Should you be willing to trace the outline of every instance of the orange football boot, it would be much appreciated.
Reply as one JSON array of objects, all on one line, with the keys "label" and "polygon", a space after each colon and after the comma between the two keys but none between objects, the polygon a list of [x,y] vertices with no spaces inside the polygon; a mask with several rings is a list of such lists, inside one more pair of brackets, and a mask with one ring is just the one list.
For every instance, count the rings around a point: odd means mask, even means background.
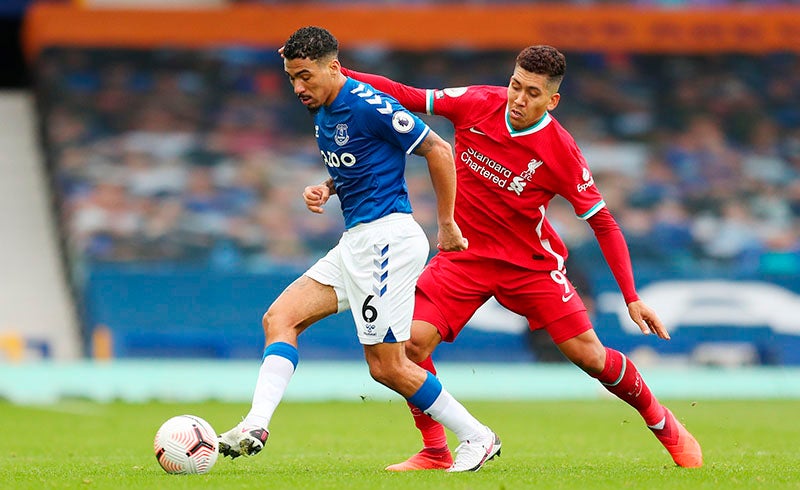
[{"label": "orange football boot", "polygon": [[453,463],[453,458],[448,448],[435,449],[433,448],[423,448],[422,450],[401,463],[393,464],[384,468],[388,471],[394,471],[398,472],[405,471],[428,470],[445,470],[451,467]]},{"label": "orange football boot", "polygon": [[661,429],[651,429],[658,440],[662,443],[678,466],[690,468],[699,467],[703,465],[702,451],[700,446],[696,439],[688,431],[675,417],[670,410],[665,408],[665,426]]}]

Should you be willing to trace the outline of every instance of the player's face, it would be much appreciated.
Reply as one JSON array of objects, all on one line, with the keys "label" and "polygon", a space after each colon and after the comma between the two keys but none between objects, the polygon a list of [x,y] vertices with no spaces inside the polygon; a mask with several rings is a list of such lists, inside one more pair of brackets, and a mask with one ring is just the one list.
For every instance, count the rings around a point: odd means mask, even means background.
[{"label": "player's face", "polygon": [[318,109],[323,105],[328,105],[334,100],[336,93],[336,80],[339,73],[338,62],[335,58],[330,60],[311,60],[307,58],[300,59],[284,59],[284,67],[295,94],[299,99],[309,110],[314,111]]},{"label": "player's face", "polygon": [[548,76],[527,71],[517,65],[511,77],[508,89],[508,113],[511,126],[516,130],[522,130],[535,124],[543,116],[545,112],[553,110],[557,105],[560,99],[560,95],[555,87],[548,83]]}]

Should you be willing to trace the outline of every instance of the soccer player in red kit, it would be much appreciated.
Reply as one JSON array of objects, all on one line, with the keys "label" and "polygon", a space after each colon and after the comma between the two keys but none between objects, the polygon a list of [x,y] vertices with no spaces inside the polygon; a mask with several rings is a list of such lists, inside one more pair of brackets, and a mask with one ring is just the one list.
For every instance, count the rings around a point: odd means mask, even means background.
[{"label": "soccer player in red kit", "polygon": [[[518,54],[508,87],[474,86],[436,90],[413,88],[380,76],[344,70],[345,74],[393,96],[409,110],[444,116],[454,124],[457,179],[455,218],[469,242],[468,251],[438,252],[418,279],[412,336],[406,346],[407,356],[435,374],[431,353],[442,340],[452,343],[476,310],[493,295],[504,307],[527,318],[531,329],[544,328],[567,358],[640,413],[645,422],[679,467],[701,467],[702,451],[694,437],[652,393],[631,361],[621,352],[604,346],[596,335],[582,301],[566,275],[565,262],[568,251],[545,215],[549,202],[557,193],[571,203],[578,218],[588,221],[627,304],[630,317],[645,334],[653,333],[664,340],[670,337],[656,313],[637,296],[630,257],[623,234],[596,187],[590,169],[571,135],[549,114],[560,102],[559,86],[567,67],[563,54],[548,45],[529,46]],[[447,469],[452,463],[443,428],[410,404],[416,425],[423,435],[424,448],[407,461],[389,466],[387,470]]]}]

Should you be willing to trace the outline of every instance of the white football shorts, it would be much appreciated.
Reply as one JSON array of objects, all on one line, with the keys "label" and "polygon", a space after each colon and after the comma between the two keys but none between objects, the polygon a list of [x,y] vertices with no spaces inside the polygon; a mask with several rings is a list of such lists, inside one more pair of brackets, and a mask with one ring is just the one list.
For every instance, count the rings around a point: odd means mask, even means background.
[{"label": "white football shorts", "polygon": [[354,319],[359,340],[362,345],[371,345],[387,342],[401,342],[409,339],[414,306],[414,297],[416,282],[427,260],[429,252],[429,243],[422,229],[410,214],[394,213],[372,222],[359,224],[344,232],[339,243],[303,274],[323,284],[332,286],[336,292],[339,312],[350,309]]}]

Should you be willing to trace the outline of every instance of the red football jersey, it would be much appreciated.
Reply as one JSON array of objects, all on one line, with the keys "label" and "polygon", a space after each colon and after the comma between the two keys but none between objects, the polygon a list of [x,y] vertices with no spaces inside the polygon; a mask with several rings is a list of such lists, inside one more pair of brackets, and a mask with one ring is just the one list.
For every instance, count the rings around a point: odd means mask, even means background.
[{"label": "red football jersey", "polygon": [[458,178],[456,220],[470,243],[470,251],[483,256],[496,258],[537,270],[563,270],[568,250],[546,218],[546,209],[556,193],[570,202],[579,218],[588,219],[606,205],[596,186],[586,162],[571,135],[547,112],[534,126],[516,132],[507,121],[507,88],[490,86],[470,87],[426,91],[426,112],[443,116],[451,120],[455,128],[455,155]]},{"label": "red football jersey", "polygon": [[566,247],[546,218],[546,210],[551,199],[558,193],[571,203],[578,217],[585,220],[600,213],[591,224],[600,245],[627,303],[637,299],[628,250],[623,236],[612,216],[605,209],[605,203],[595,184],[585,160],[571,135],[547,112],[534,126],[516,132],[507,121],[507,87],[475,86],[434,90],[411,87],[378,75],[357,72],[343,68],[344,75],[353,76],[394,97],[409,110],[444,116],[453,122],[455,129],[455,145],[458,180],[455,217],[465,237],[469,238],[469,253],[505,261],[535,270],[563,270],[567,254]]},{"label": "red football jersey", "polygon": [[455,130],[455,156],[458,181],[455,211],[455,218],[469,244],[469,251],[478,255],[502,260],[537,270],[563,270],[568,251],[546,217],[546,210],[554,195],[559,194],[571,203],[579,219],[588,219],[604,207],[605,203],[594,182],[586,162],[571,135],[547,112],[534,126],[516,132],[507,121],[507,88],[494,86],[475,86],[437,90],[413,88],[379,76],[357,73],[358,78],[365,80],[376,88],[393,96],[409,110],[444,116],[453,123]]}]

